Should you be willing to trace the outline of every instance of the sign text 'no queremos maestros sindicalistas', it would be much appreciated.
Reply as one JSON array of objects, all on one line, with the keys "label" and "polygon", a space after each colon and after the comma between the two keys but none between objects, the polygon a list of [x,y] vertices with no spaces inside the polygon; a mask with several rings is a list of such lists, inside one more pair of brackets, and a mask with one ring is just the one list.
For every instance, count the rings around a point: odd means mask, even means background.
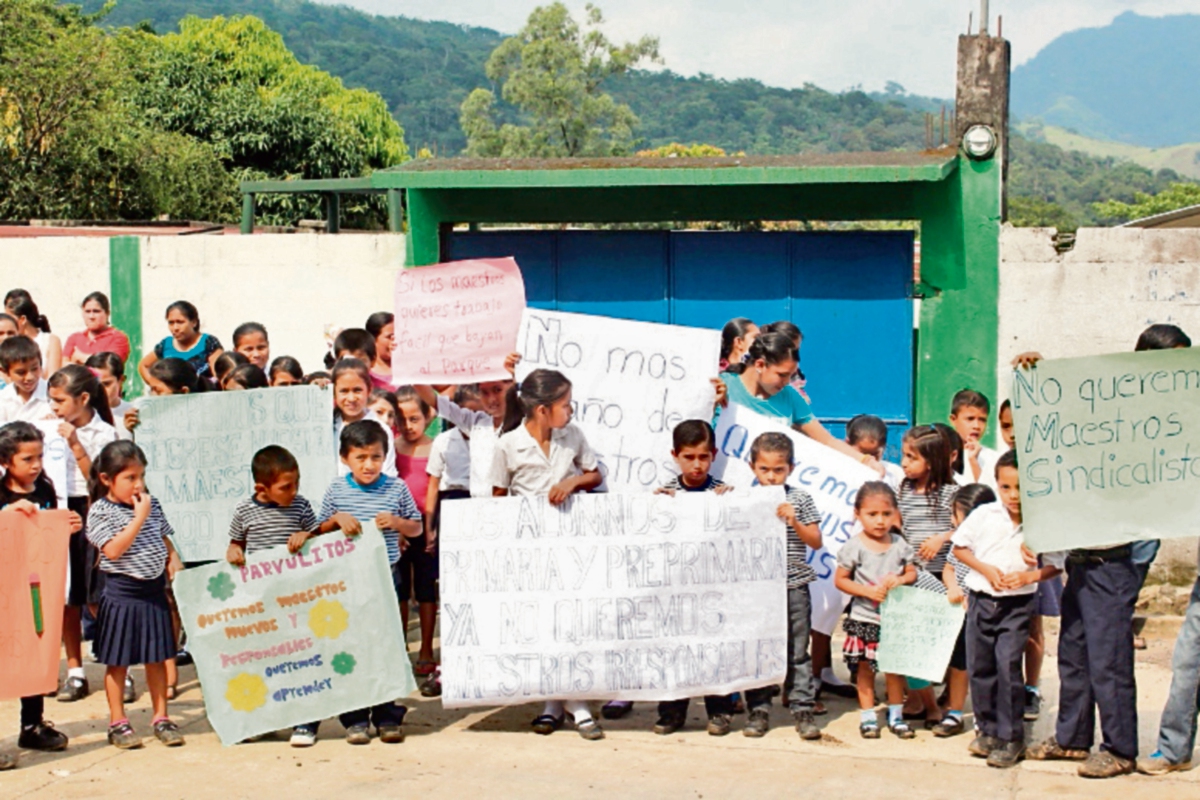
[{"label": "sign text 'no queremos maestros sindicalistas'", "polygon": [[1010,396],[1013,406],[1025,539],[1032,549],[1041,552],[1111,545],[1142,539],[1195,536],[1200,528],[1200,381],[1200,352],[1192,348],[1038,362],[1036,368],[1014,370]]},{"label": "sign text 'no queremos maestros sindicalistas'", "polygon": [[297,555],[282,546],[250,554],[241,568],[223,562],[182,571],[174,580],[174,590],[205,696],[207,719],[226,746],[253,736],[404,698],[416,689],[406,650],[384,539],[371,522],[364,522],[362,535],[351,539],[338,532],[312,538]]},{"label": "sign text 'no queremos maestros sindicalistas'", "polygon": [[709,380],[715,377],[721,337],[717,331],[526,308],[518,338],[518,350],[523,357],[516,374],[519,380],[537,367],[560,371],[571,380],[574,418],[599,456],[607,491],[650,491],[660,486],[678,472],[671,457],[673,428],[687,419],[711,420],[715,393]]},{"label": "sign text 'no queremos maestros sindicalistas'", "polygon": [[881,608],[881,636],[877,655],[880,672],[902,675],[933,682],[942,682],[953,654],[954,647],[965,618],[963,604],[951,604],[946,595],[909,586],[900,586],[889,591]]},{"label": "sign text 'no queremos maestros sindicalistas'", "polygon": [[881,480],[877,473],[834,449],[818,443],[791,428],[744,407],[732,403],[722,410],[716,431],[718,453],[711,473],[736,488],[754,485],[754,476],[749,463],[752,444],[759,435],[770,432],[783,433],[794,443],[795,466],[787,483],[809,492],[822,516],[821,529],[824,545],[820,551],[808,551],[808,560],[817,575],[817,581],[810,585],[813,630],[827,634],[833,633],[848,599],[833,585],[837,552],[855,531],[854,504],[858,489],[867,481]]},{"label": "sign text 'no queremos maestros sindicalistas'", "polygon": [[595,699],[662,700],[732,692],[781,682],[786,666],[786,548],[783,525],[775,513],[783,497],[781,490],[762,488],[739,493],[680,493],[675,497],[643,493],[579,494],[557,509],[542,496],[447,501],[442,508],[440,546],[443,702],[447,707],[515,704],[544,699]]},{"label": "sign text 'no queremos maestros sindicalistas'", "polygon": [[504,258],[459,261],[400,270],[395,284],[395,348],[392,354],[392,372],[394,385],[417,384],[470,383],[509,378],[504,366],[506,356],[514,350],[525,299],[523,278],[515,259]]},{"label": "sign text 'no queremos maestros sindicalistas'", "polygon": [[149,460],[145,479],[151,492],[159,501],[176,534],[175,541],[185,562],[223,559],[229,542],[228,529],[235,505],[255,492],[250,462],[257,451],[268,445],[282,445],[298,459],[301,476],[300,493],[316,504],[336,474],[336,449],[333,440],[332,398],[329,390],[311,386],[153,397],[140,400],[139,422],[134,438]]}]

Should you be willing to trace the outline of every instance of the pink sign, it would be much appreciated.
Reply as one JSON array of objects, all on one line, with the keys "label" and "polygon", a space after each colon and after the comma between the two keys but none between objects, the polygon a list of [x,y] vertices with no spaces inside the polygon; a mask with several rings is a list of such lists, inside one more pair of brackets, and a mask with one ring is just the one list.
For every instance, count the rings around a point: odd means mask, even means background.
[{"label": "pink sign", "polygon": [[517,334],[525,304],[523,279],[516,261],[512,258],[459,261],[402,270],[397,277],[395,297],[395,348],[392,355],[392,375],[394,385],[419,384],[458,384],[505,379],[509,377],[503,366],[505,357],[516,349]]}]

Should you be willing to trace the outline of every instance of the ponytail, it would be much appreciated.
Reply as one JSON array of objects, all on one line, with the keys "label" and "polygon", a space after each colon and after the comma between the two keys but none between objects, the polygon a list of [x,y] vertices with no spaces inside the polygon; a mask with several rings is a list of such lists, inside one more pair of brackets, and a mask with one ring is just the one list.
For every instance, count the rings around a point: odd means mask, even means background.
[{"label": "ponytail", "polygon": [[757,336],[748,351],[746,359],[741,364],[731,364],[727,371],[740,375],[745,372],[746,368],[760,359],[771,366],[792,361],[798,362],[799,354],[792,339],[782,333],[765,333]]},{"label": "ponytail", "polygon": [[69,364],[56,371],[48,381],[48,387],[62,390],[75,399],[87,392],[89,400],[88,404],[92,411],[108,424],[113,425],[113,419],[105,390],[96,375],[88,368],[78,364]]},{"label": "ponytail", "polygon": [[517,428],[523,420],[532,416],[537,407],[549,406],[565,397],[571,388],[571,382],[561,372],[544,369],[537,369],[532,372],[519,385],[515,384],[507,390],[505,414],[501,435]]},{"label": "ponytail", "polygon": [[142,449],[130,440],[117,440],[106,445],[92,462],[89,478],[89,497],[93,503],[106,496],[108,489],[101,476],[108,476],[111,480],[135,463],[140,463],[143,468],[147,466],[147,460]]},{"label": "ponytail", "polygon": [[194,394],[208,391],[210,386],[207,380],[198,377],[194,368],[187,361],[177,358],[165,358],[154,362],[148,369],[150,376],[168,386],[174,394],[190,393]]},{"label": "ponytail", "polygon": [[24,317],[43,333],[50,333],[50,325],[45,315],[40,313],[38,308],[29,292],[23,289],[14,289],[7,293],[4,301],[6,310],[15,317]]},{"label": "ponytail", "polygon": [[501,429],[501,435],[517,428],[523,421],[524,413],[520,405],[519,390],[518,384],[514,382],[507,390],[505,396],[505,410],[503,422]]}]

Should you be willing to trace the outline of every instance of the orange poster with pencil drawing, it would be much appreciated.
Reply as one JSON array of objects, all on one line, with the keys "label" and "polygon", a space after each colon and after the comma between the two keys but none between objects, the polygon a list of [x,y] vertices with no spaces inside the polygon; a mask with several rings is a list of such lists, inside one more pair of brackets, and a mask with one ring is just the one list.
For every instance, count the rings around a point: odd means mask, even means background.
[{"label": "orange poster with pencil drawing", "polygon": [[42,511],[30,515],[14,510],[0,511],[0,700],[44,694],[56,690],[59,669],[63,613],[66,589],[69,533],[68,510]]}]

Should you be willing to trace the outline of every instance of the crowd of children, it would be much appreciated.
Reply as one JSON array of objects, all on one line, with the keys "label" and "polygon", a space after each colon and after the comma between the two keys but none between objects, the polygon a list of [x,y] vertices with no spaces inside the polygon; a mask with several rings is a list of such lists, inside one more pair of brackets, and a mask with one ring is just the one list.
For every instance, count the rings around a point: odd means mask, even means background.
[{"label": "crowd of children", "polygon": [[[852,683],[842,685],[831,668],[830,637],[812,631],[812,555],[822,547],[821,516],[810,494],[790,483],[795,457],[792,439],[776,432],[760,435],[749,450],[755,486],[784,486],[786,499],[776,511],[786,528],[787,660],[782,696],[802,740],[820,739],[821,692],[844,692],[859,699],[861,737],[881,737],[876,695],[883,602],[901,585],[936,593],[967,610],[939,698],[929,682],[886,673],[886,727],[896,738],[913,739],[915,719],[944,739],[967,732],[964,713],[969,695],[976,729],[967,749],[994,767],[1011,767],[1024,758],[1081,760],[1080,775],[1107,778],[1136,768],[1155,775],[1191,766],[1200,678],[1200,580],[1177,648],[1174,679],[1156,753],[1137,762],[1137,710],[1133,666],[1132,607],[1154,553],[1128,546],[1036,556],[1023,544],[1019,471],[1015,450],[999,453],[983,445],[993,408],[985,395],[965,388],[948,403],[948,422],[916,426],[902,435],[900,464],[884,462],[889,430],[880,418],[862,414],[848,422],[845,441],[835,438],[813,415],[799,367],[800,330],[788,321],[761,327],[738,317],[723,330],[718,405],[734,402],[778,421],[877,470],[881,479],[863,484],[855,498],[856,534],[837,552],[834,585],[846,595],[843,656]],[[313,384],[331,387],[340,474],[324,491],[319,511],[300,494],[301,474],[295,457],[281,446],[266,446],[252,458],[253,492],[238,504],[230,521],[228,562],[242,565],[247,555],[277,545],[296,553],[314,535],[361,536],[363,520],[373,521],[383,537],[406,627],[410,602],[416,602],[421,636],[415,665],[429,695],[439,692],[433,641],[437,612],[439,506],[448,499],[509,495],[544,496],[554,506],[602,484],[599,460],[572,416],[572,383],[559,372],[537,368],[519,383],[392,387],[393,315],[382,311],[336,337],[324,370],[305,374],[295,357],[271,357],[267,328],[251,321],[233,331],[231,352],[201,326],[198,309],[180,300],[166,308],[168,334],[136,366],[152,396]],[[124,708],[136,695],[127,668],[142,663],[153,708],[152,734],[167,747],[185,742],[167,710],[178,679],[179,629],[169,582],[184,565],[174,547],[170,522],[145,486],[146,458],[136,443],[139,411],[123,398],[130,341],[109,324],[109,300],[95,291],[81,303],[85,328],[61,345],[27,291],[9,291],[0,320],[0,507],[32,515],[66,498],[72,528],[63,638],[68,667],[57,700],[75,702],[91,692],[83,668],[84,624],[94,622],[93,654],[104,666],[110,743],[123,750],[143,745]],[[718,449],[710,420],[686,420],[674,427],[672,454],[679,471],[659,493],[731,491],[710,473]],[[1054,737],[1026,748],[1026,722],[1040,715],[1041,617],[1060,615],[1060,700]],[[747,712],[743,735],[760,738],[769,732],[769,708],[780,687],[761,686],[739,695],[704,697],[709,735],[727,735],[740,708]],[[393,702],[340,715],[348,743],[402,742],[405,707]],[[570,723],[585,740],[603,739],[604,731],[584,700],[551,700],[532,721],[533,731],[547,735]],[[61,751],[69,740],[45,720],[42,696],[22,699],[19,748]],[[54,487],[42,469],[46,433],[61,435],[70,453],[65,487]],[[665,735],[684,727],[689,700],[660,702],[654,732]],[[1191,346],[1179,328],[1153,325],[1137,349]],[[320,720],[294,727],[291,745],[315,744]],[[996,415],[1005,444],[1013,446],[1012,412],[1006,400]],[[604,707],[605,718],[623,716],[632,704],[615,700]],[[1103,744],[1093,752],[1095,708],[1099,708]],[[16,765],[12,754],[0,754],[0,769]],[[1028,353],[1017,361],[1021,369],[1040,358]],[[431,423],[439,417],[444,429],[431,439]]]}]

